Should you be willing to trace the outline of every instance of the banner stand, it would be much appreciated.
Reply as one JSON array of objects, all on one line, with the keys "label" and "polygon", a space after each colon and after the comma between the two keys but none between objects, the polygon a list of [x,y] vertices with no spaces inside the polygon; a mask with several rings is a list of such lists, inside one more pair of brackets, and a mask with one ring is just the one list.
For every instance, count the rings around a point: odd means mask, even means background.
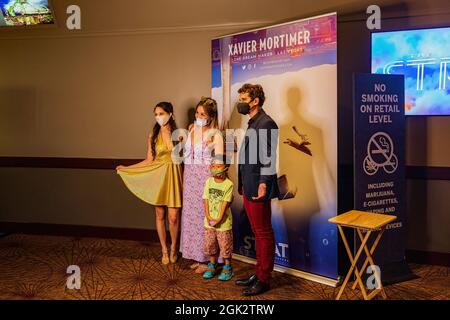
[{"label": "banner stand", "polygon": [[[323,284],[329,286],[334,287],[334,288],[338,286],[342,280],[340,276],[337,280],[310,273],[289,268],[277,265],[274,266],[274,271],[298,277],[307,280],[312,281]],[[256,264],[256,260],[245,256],[233,253],[233,259],[242,262],[254,265]]]},{"label": "banner stand", "polygon": [[[411,273],[405,259],[406,226],[405,228],[406,204],[405,151],[405,102],[404,75],[387,75],[354,73],[354,80],[354,200],[354,209],[364,211],[397,216],[397,220],[389,224],[384,237],[381,241],[378,249],[374,256],[374,261],[381,272],[381,280],[383,284],[388,284],[411,279]],[[363,273],[363,281],[373,273],[369,269]],[[359,247],[359,238],[354,236],[354,250]]]},{"label": "banner stand", "polygon": [[[276,170],[285,188],[285,196],[272,201],[272,222],[275,240],[275,270],[333,286],[339,282],[338,261],[338,235],[336,227],[327,221],[338,214],[337,162],[338,158],[337,134],[338,130],[337,101],[337,13],[334,12],[215,38],[211,42],[211,97],[217,101],[219,114],[219,128],[232,131],[226,134],[236,141],[226,144],[233,147],[225,151],[230,158],[238,157],[238,152],[243,136],[248,125],[248,117],[239,114],[233,104],[239,100],[238,90],[246,83],[259,84],[264,89],[265,99],[263,109],[277,124],[279,130]],[[256,247],[254,236],[243,205],[242,197],[235,187],[231,208],[233,215],[233,234],[235,258],[248,263],[254,263]],[[229,177],[237,186],[238,168],[235,160],[228,171]]]}]

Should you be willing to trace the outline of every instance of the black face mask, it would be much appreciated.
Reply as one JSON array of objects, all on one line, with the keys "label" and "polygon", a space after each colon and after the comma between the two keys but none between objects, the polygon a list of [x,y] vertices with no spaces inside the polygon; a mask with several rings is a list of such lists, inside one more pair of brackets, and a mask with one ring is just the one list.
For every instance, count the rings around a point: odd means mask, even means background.
[{"label": "black face mask", "polygon": [[242,114],[245,115],[249,114],[251,109],[249,103],[244,102],[242,103],[238,103],[237,106],[237,111]]}]

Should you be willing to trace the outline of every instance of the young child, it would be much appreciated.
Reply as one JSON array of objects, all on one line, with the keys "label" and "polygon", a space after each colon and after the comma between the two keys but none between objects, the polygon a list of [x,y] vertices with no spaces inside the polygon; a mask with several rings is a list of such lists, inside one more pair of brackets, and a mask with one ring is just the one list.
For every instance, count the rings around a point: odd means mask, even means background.
[{"label": "young child", "polygon": [[204,221],[205,231],[205,252],[210,258],[207,268],[202,277],[209,280],[214,277],[216,273],[218,253],[220,248],[220,255],[224,260],[225,264],[218,278],[220,280],[225,281],[230,280],[233,276],[233,271],[231,265],[231,257],[233,248],[232,217],[230,206],[233,195],[233,182],[228,178],[226,173],[228,169],[224,162],[216,158],[212,163],[210,169],[212,176],[206,181],[203,195],[205,211],[205,217]]}]

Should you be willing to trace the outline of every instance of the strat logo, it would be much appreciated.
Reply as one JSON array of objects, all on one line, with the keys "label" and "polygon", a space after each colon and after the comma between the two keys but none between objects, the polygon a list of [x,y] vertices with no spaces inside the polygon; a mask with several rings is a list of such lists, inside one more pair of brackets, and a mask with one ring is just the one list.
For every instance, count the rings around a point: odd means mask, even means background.
[{"label": "strat logo", "polygon": [[[284,243],[276,243],[275,246],[275,251],[276,255],[280,258],[287,258],[287,250],[289,247],[289,245]],[[250,236],[245,236],[244,239],[245,246],[243,247],[247,250],[254,250],[255,246],[255,238]]]},{"label": "strat logo", "polygon": [[255,40],[252,40],[230,44],[228,46],[228,56],[233,56],[254,53],[261,51],[284,48],[289,47],[303,45],[310,43],[310,31],[306,30],[302,30],[295,33],[283,34],[277,35],[270,37],[259,39],[259,42]]},{"label": "strat logo", "polygon": [[67,277],[66,285],[69,290],[80,290],[81,286],[81,271],[79,266],[75,265],[71,265],[67,267],[67,274],[70,274],[68,278]]},{"label": "strat logo", "polygon": [[[392,69],[399,68],[415,68],[417,75],[416,89],[421,92],[424,88],[424,78],[432,78],[435,71],[439,68],[438,86],[439,90],[447,90],[447,82],[450,78],[448,74],[448,66],[450,63],[450,57],[445,57],[441,58],[418,58],[394,61],[389,63],[384,66],[383,71],[384,74],[400,73]],[[425,73],[426,69],[425,66],[430,67],[431,71],[426,77]]]}]

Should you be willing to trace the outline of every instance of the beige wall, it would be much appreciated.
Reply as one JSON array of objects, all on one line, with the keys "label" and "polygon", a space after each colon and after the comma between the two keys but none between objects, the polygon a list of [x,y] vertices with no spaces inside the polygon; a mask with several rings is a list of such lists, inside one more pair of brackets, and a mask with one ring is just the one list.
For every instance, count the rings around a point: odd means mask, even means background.
[{"label": "beige wall", "polygon": [[423,180],[409,180],[407,184],[407,199],[408,197],[406,222],[407,230],[407,248],[415,250],[450,253],[450,212],[449,208],[450,190],[450,181],[441,181],[435,180],[431,181]]},{"label": "beige wall", "polygon": [[216,33],[207,31],[150,35],[30,39],[22,40],[8,40],[2,43],[13,50],[1,50],[1,60],[13,62],[3,66],[0,94],[2,106],[0,113],[0,155],[108,158],[142,158],[146,153],[146,137],[154,122],[152,114],[153,106],[160,100],[169,100],[175,105],[176,119],[180,125],[186,125],[188,108],[192,107],[202,95],[210,95],[210,39]]},{"label": "beige wall", "polygon": [[[0,50],[0,59],[9,63],[2,66],[3,75],[0,79],[0,156],[68,157],[140,159],[146,156],[147,142],[146,138],[154,123],[152,113],[154,104],[162,100],[171,101],[175,107],[176,120],[179,126],[186,126],[188,109],[193,107],[201,96],[210,94],[210,39],[225,32],[233,32],[237,29],[220,30],[137,34],[78,37],[45,37],[41,39],[1,40],[9,50]],[[155,228],[153,208],[135,197],[128,191],[114,170],[86,170],[23,168],[0,168],[0,191],[4,200],[0,206],[0,221],[49,223],[138,228]]]},{"label": "beige wall", "polygon": [[[450,244],[448,199],[450,195],[450,186],[449,181],[441,180],[418,180],[409,179],[406,184],[407,194],[406,212],[407,238],[406,247],[410,249],[450,253]],[[351,85],[353,72],[370,72],[370,35],[361,16],[341,19],[338,28],[338,68],[340,92],[339,99],[339,110],[341,117],[341,121],[347,121],[346,125],[340,125],[341,132],[340,161],[344,164],[352,164],[352,144],[347,142],[352,140],[353,135],[351,117],[347,117],[353,110]],[[406,117],[406,164],[410,166],[443,167],[450,168],[450,149],[447,141],[450,137],[450,117],[411,117]],[[412,28],[423,28],[437,26],[448,26],[450,19],[450,9],[448,0],[440,10],[435,11],[438,6],[435,1],[422,1],[423,5],[429,9],[416,11],[417,7],[412,1],[406,1],[390,8],[382,6],[382,15],[396,17],[395,19],[386,19],[382,21],[382,29],[387,30],[394,30]]]},{"label": "beige wall", "polygon": [[421,166],[450,167],[450,148],[448,148],[450,136],[450,117],[408,117],[406,123],[406,148],[407,152],[406,156],[408,165]]},{"label": "beige wall", "polygon": [[[409,180],[407,184],[407,245],[409,249],[425,251],[444,252],[450,253],[450,212],[448,199],[450,199],[450,180]],[[408,117],[406,131],[407,141],[407,161],[408,165],[421,166],[450,167],[450,150],[448,141],[450,137],[450,117]]]}]

